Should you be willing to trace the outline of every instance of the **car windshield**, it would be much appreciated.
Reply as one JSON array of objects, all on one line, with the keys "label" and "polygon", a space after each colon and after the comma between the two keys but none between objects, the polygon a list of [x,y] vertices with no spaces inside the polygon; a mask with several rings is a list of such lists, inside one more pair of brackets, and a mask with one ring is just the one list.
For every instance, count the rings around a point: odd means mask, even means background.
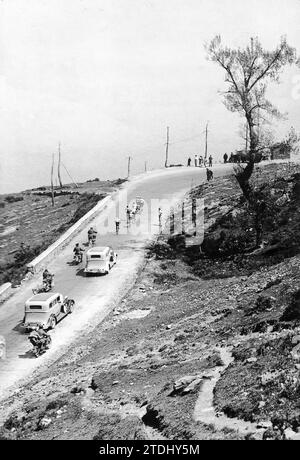
[{"label": "car windshield", "polygon": [[99,254],[95,255],[91,255],[90,258],[93,259],[102,259],[103,257],[103,255]]},{"label": "car windshield", "polygon": [[42,306],[40,305],[29,305],[30,310],[42,310]]}]

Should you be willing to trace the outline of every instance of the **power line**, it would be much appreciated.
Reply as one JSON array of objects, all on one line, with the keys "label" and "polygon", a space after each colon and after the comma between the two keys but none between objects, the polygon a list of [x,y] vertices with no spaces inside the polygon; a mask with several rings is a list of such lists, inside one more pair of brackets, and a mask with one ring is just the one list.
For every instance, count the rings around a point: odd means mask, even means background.
[{"label": "power line", "polygon": [[73,184],[78,188],[78,185],[74,180],[67,169],[63,162],[61,162],[61,163],[64,168],[66,172],[70,178]]}]

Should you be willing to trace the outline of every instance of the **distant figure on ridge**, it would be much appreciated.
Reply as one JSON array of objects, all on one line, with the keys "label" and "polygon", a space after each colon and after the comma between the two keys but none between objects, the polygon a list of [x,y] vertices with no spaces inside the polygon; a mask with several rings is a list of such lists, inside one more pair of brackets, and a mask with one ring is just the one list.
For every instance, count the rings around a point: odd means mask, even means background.
[{"label": "distant figure on ridge", "polygon": [[208,182],[213,179],[213,171],[207,168],[206,169],[207,180]]}]

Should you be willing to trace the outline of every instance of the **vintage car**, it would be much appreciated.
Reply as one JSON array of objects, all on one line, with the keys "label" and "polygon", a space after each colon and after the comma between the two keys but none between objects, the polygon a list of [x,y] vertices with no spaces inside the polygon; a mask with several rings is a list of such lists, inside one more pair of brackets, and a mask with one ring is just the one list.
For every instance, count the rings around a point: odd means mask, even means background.
[{"label": "vintage car", "polygon": [[91,274],[108,274],[112,267],[116,264],[117,258],[117,253],[110,247],[93,247],[87,251],[86,256],[86,265],[84,271],[86,275]]},{"label": "vintage car", "polygon": [[23,322],[23,326],[29,331],[38,326],[41,325],[46,329],[54,329],[58,321],[67,315],[73,312],[75,302],[67,297],[63,297],[63,295],[59,293],[50,293],[42,293],[32,296],[25,304],[25,314]]}]

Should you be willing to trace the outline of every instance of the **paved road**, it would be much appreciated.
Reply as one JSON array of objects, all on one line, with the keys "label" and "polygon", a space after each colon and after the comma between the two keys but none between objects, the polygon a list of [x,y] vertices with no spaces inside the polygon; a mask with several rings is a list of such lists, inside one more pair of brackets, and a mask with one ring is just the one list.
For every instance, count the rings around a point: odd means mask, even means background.
[{"label": "paved road", "polygon": [[[109,245],[118,251],[118,263],[107,276],[93,277],[84,277],[82,267],[71,265],[74,242],[86,243],[88,227],[79,233],[48,266],[49,270],[55,274],[55,290],[75,299],[76,305],[74,313],[61,321],[51,333],[53,341],[51,349],[44,355],[36,359],[28,352],[31,347],[27,338],[20,326],[23,317],[24,303],[32,294],[31,289],[40,283],[37,277],[20,288],[18,292],[0,308],[0,333],[6,340],[7,351],[6,360],[0,361],[0,398],[4,396],[8,388],[34,372],[39,366],[50,365],[79,334],[88,332],[101,321],[131,286],[143,261],[143,250],[146,241],[159,231],[158,220],[158,200],[164,200],[161,205],[165,217],[170,201],[181,198],[191,187],[206,180],[205,169],[181,168],[155,172],[133,180],[115,196],[112,204],[91,223],[98,229],[98,238],[97,245]],[[144,212],[135,225],[127,226],[125,211],[126,203],[137,196],[143,197],[146,202]],[[116,211],[116,206],[120,208],[121,229],[118,237],[114,231],[114,222]],[[230,174],[232,170],[230,165],[214,167],[214,176]]]}]

